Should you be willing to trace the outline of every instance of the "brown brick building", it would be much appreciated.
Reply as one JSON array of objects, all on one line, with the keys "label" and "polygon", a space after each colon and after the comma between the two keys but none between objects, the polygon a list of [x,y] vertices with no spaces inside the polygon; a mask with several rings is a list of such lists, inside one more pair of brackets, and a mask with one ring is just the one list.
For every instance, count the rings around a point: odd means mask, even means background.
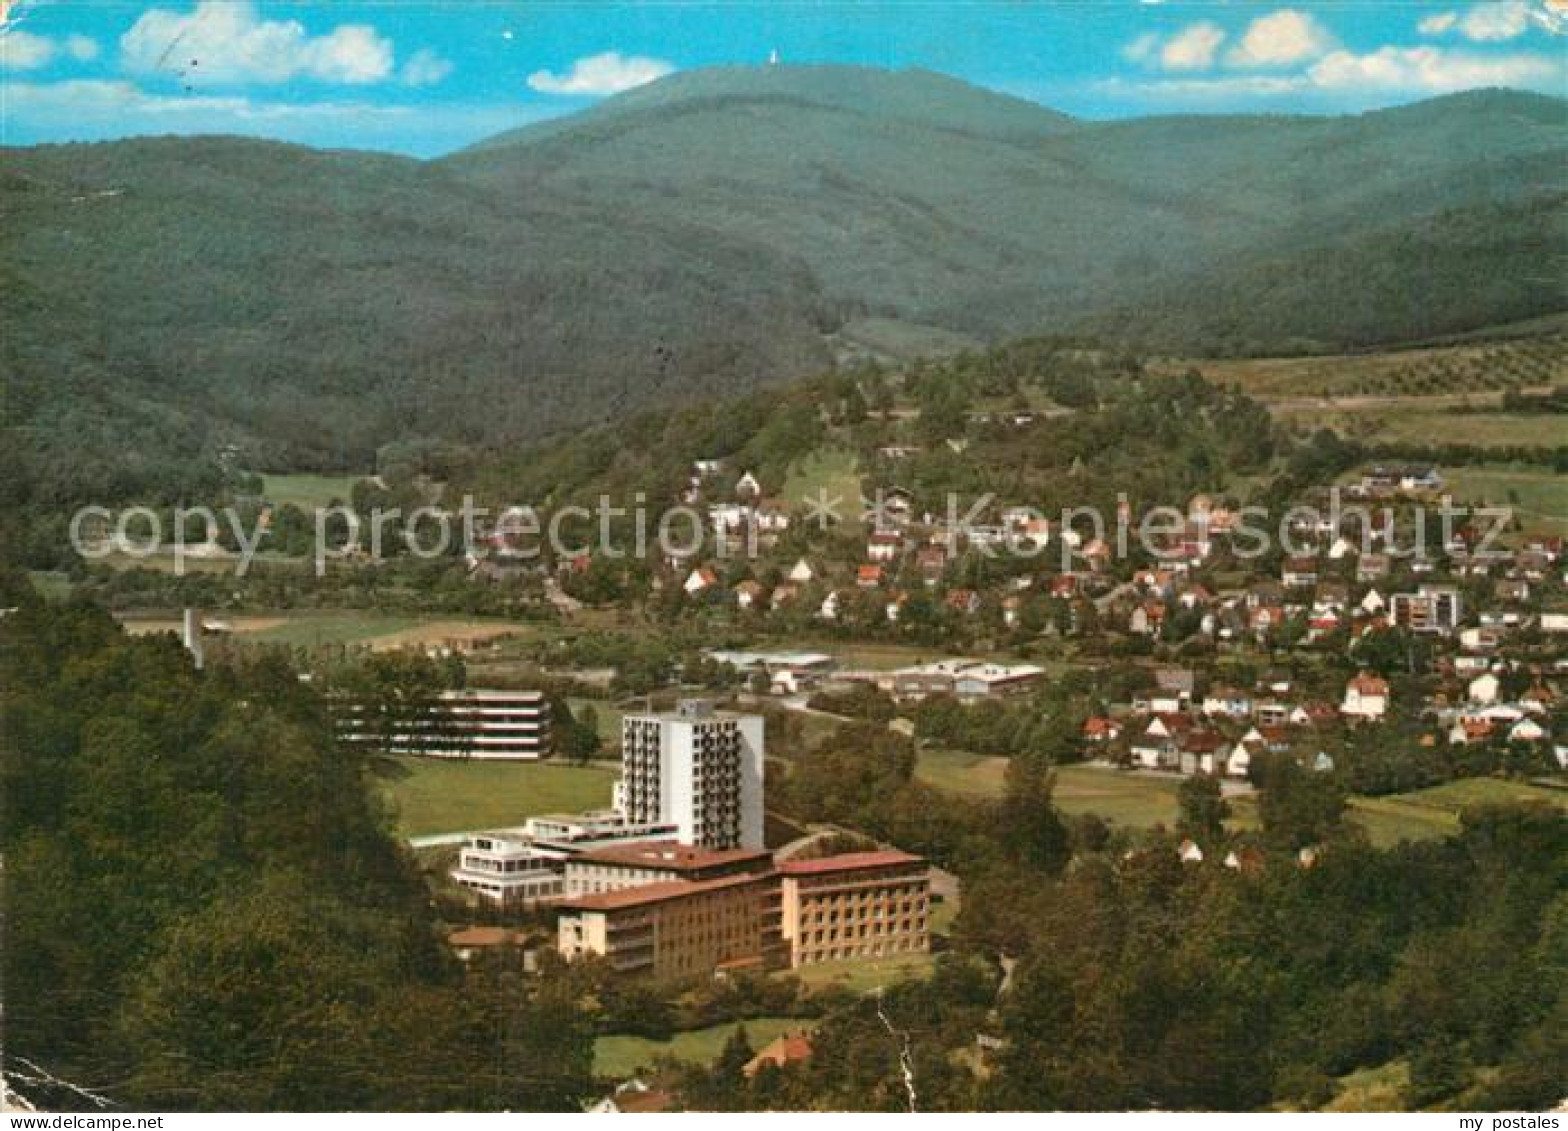
[{"label": "brown brick building", "polygon": [[928,951],[929,945],[930,874],[924,859],[895,850],[885,850],[779,863],[781,930],[791,966],[798,967],[828,961],[875,958]]}]

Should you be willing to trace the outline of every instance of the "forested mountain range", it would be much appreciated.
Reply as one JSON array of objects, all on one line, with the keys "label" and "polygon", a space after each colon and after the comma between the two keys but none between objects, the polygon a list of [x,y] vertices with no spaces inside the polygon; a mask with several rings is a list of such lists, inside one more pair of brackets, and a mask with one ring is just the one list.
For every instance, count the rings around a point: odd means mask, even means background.
[{"label": "forested mountain range", "polygon": [[990,341],[1033,332],[1075,332],[1171,352],[1244,353],[1340,349],[1461,331],[1563,309],[1568,207],[1568,103],[1541,95],[1486,90],[1353,117],[1164,117],[1109,123],[1086,122],[935,74],[833,67],[720,68],[677,74],[573,116],[507,134],[435,162],[213,136],[5,150],[0,178],[0,282],[8,296],[0,318],[9,490],[15,503],[176,491],[225,447],[247,466],[368,468],[380,444],[420,436],[488,446],[618,417],[633,408],[739,391],[830,367],[876,326],[878,342]]}]

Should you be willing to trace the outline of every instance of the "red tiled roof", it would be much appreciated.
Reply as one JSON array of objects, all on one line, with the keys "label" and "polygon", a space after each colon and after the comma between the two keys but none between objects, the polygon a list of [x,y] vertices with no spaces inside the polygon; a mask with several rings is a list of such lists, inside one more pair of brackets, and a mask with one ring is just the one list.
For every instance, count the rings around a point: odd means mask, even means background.
[{"label": "red tiled roof", "polygon": [[772,872],[762,873],[742,873],[701,881],[677,880],[637,886],[617,891],[587,895],[563,900],[556,906],[570,910],[610,911],[642,906],[757,882],[770,877]]},{"label": "red tiled roof", "polygon": [[447,937],[448,944],[456,948],[490,947],[508,945],[521,945],[525,936],[520,932],[504,928],[487,926],[476,926],[453,931]]},{"label": "red tiled roof", "polygon": [[778,871],[785,875],[813,875],[903,865],[925,864],[924,858],[896,850],[849,853],[814,859],[782,861],[778,864]]},{"label": "red tiled roof", "polygon": [[810,1059],[813,1053],[812,1043],[805,1035],[788,1035],[776,1039],[765,1047],[744,1066],[743,1073],[749,1077],[755,1075],[766,1063],[782,1067],[792,1063],[802,1062]]},{"label": "red tiled roof", "polygon": [[649,1089],[641,1092],[631,1091],[616,1095],[613,1102],[621,1113],[663,1113],[673,1107],[676,1101],[672,1094],[662,1089]]}]

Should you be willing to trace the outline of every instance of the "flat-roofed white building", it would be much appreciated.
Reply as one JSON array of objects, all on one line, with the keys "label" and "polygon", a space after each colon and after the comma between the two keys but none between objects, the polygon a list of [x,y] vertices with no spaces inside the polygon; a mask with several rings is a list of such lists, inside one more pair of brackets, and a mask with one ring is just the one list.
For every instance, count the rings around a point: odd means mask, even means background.
[{"label": "flat-roofed white building", "polygon": [[539,851],[528,837],[501,833],[474,834],[460,851],[458,866],[449,873],[455,882],[486,900],[500,905],[518,907],[557,897],[563,893],[564,881],[562,864],[559,858]]},{"label": "flat-roofed white building", "polygon": [[616,849],[625,851],[645,842],[671,844],[676,831],[673,825],[629,822],[617,811],[605,810],[573,815],[548,815],[529,819],[522,827],[470,834],[450,875],[455,882],[489,901],[505,906],[529,906],[564,895],[568,862],[578,857]]},{"label": "flat-roofed white building", "polygon": [[[917,701],[932,695],[951,694],[963,699],[999,697],[1026,693],[1044,678],[1044,668],[1029,664],[1002,664],[966,658],[951,658],[902,668],[886,673],[871,673],[870,678],[879,688],[901,701]],[[859,673],[844,673],[841,678],[850,679],[859,678]]]},{"label": "flat-roofed white building", "polygon": [[[398,722],[399,731],[389,737],[391,751],[433,757],[459,757],[480,760],[536,760],[547,756],[552,750],[551,707],[544,692],[528,690],[464,689],[443,691],[428,712]],[[340,718],[342,733],[351,740],[369,740],[375,736],[375,724],[360,705],[349,705]]]}]

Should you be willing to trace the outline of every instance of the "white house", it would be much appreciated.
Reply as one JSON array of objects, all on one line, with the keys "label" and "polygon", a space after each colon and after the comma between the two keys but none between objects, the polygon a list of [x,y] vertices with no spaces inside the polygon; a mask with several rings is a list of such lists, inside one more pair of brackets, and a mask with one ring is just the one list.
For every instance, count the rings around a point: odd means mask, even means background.
[{"label": "white house", "polygon": [[1380,720],[1386,715],[1389,704],[1389,686],[1385,680],[1367,673],[1362,673],[1348,682],[1340,709],[1341,713],[1351,718],[1370,721]]},{"label": "white house", "polygon": [[683,589],[687,595],[692,596],[702,593],[718,584],[718,579],[712,570],[705,567],[692,570],[683,584]]},{"label": "white house", "polygon": [[801,558],[791,568],[786,576],[787,580],[799,584],[805,584],[811,582],[816,576],[815,571],[805,558]]},{"label": "white house", "polygon": [[889,531],[876,531],[871,534],[868,540],[866,553],[869,561],[880,563],[890,562],[899,555],[902,545],[902,537],[895,532]]},{"label": "white house", "polygon": [[1239,779],[1247,779],[1253,759],[1264,750],[1262,742],[1243,739],[1235,744],[1225,762],[1225,772],[1228,777]]},{"label": "white house", "polygon": [[1471,680],[1467,689],[1468,698],[1471,703],[1480,704],[1492,704],[1498,701],[1501,685],[1497,676],[1489,671]]},{"label": "white house", "polygon": [[1547,738],[1547,731],[1534,719],[1526,717],[1515,723],[1508,733],[1508,741],[1521,742],[1536,742]]},{"label": "white house", "polygon": [[1250,694],[1235,688],[1217,685],[1211,688],[1204,697],[1201,710],[1204,714],[1211,717],[1220,716],[1237,719],[1249,718],[1253,710],[1253,701]]}]

